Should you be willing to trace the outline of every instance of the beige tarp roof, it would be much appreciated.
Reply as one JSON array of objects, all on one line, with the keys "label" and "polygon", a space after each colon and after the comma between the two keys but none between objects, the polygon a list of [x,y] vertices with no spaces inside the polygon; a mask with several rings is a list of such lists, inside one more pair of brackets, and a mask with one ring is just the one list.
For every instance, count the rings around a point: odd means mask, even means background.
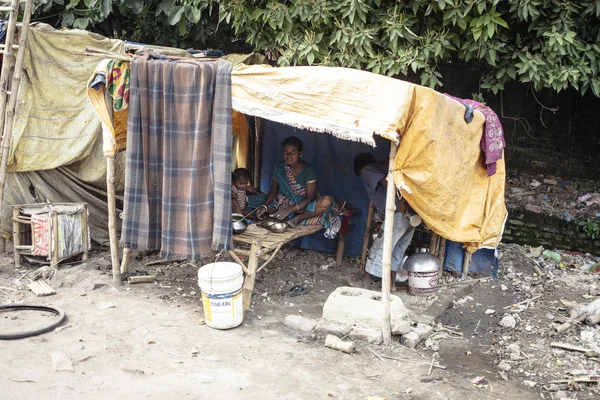
[{"label": "beige tarp roof", "polygon": [[[363,71],[343,68],[309,67],[274,68],[262,65],[238,65],[232,73],[233,109],[243,113],[318,132],[326,132],[343,139],[358,141],[374,145],[374,134],[401,142],[395,162],[395,182],[412,206],[435,232],[451,240],[493,247],[499,243],[506,215],[504,196],[505,169],[503,161],[499,161],[496,174],[488,178],[482,165],[480,143],[484,116],[477,112],[472,123],[464,123],[464,106],[430,89],[399,80]],[[123,43],[80,31],[51,31],[42,26],[30,30],[29,51],[26,60],[26,71],[20,91],[10,156],[9,171],[32,171],[55,168],[86,159],[100,138],[100,121],[86,95],[86,82],[98,64],[98,58],[74,54],[88,46],[123,54]]]},{"label": "beige tarp roof", "polygon": [[445,238],[459,242],[472,243],[473,247],[496,247],[500,240],[507,213],[504,202],[505,171],[503,159],[497,164],[497,174],[488,178],[482,163],[483,154],[480,145],[485,117],[478,111],[469,125],[464,120],[465,107],[456,101],[431,89],[403,81],[355,69],[320,67],[300,67],[274,68],[267,66],[241,66],[234,68],[232,79],[232,102],[234,109],[247,114],[314,131],[330,133],[339,138],[374,144],[373,133],[394,140],[400,138],[400,146],[395,161],[394,179],[397,187],[430,228]]}]

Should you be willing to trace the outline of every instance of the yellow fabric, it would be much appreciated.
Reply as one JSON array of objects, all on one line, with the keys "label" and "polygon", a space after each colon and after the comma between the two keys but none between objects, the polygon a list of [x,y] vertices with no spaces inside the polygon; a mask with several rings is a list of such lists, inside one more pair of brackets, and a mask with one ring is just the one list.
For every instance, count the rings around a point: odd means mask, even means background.
[{"label": "yellow fabric", "polygon": [[123,43],[119,40],[111,40],[95,34],[79,30],[57,31],[44,24],[35,23],[30,27],[24,63],[24,73],[20,86],[13,131],[8,171],[13,172],[22,172],[52,169],[82,160],[91,155],[95,143],[100,137],[101,122],[96,116],[93,108],[86,98],[86,82],[99,62],[97,58],[76,53],[84,53],[86,46],[123,54]]},{"label": "yellow fabric", "polygon": [[488,178],[486,169],[482,167],[483,157],[480,144],[485,117],[476,111],[473,120],[469,125],[464,120],[465,107],[453,99],[423,87],[415,87],[412,97],[413,101],[400,125],[401,141],[395,160],[394,180],[396,185],[411,206],[434,232],[448,239],[469,244],[467,248],[471,251],[479,247],[495,247],[499,244],[507,213],[504,201],[505,179],[505,165],[503,159],[498,162],[496,174]]},{"label": "yellow fabric", "polygon": [[244,168],[249,169],[250,163],[250,156],[249,152],[250,146],[249,129],[245,115],[234,110],[232,120],[232,125],[234,137],[234,148],[236,164],[236,168]]},{"label": "yellow fabric", "polygon": [[102,122],[103,152],[105,156],[113,156],[118,153],[124,151],[126,147],[127,131],[128,108],[118,111],[112,110],[112,100],[106,92],[105,84],[100,85],[98,90],[90,87],[90,83],[99,75],[107,76],[107,66],[110,59],[104,59],[96,67],[87,84],[87,94],[91,104]]},{"label": "yellow fabric", "polygon": [[503,159],[497,163],[497,173],[489,178],[482,164],[481,138],[483,131],[484,116],[477,111],[470,125],[464,121],[465,107],[456,101],[431,89],[388,77],[346,68],[307,67],[274,68],[262,65],[252,66],[240,65],[235,67],[232,76],[232,101],[234,110],[285,124],[319,132],[328,132],[340,138],[373,144],[373,133],[395,140],[400,133],[401,141],[395,161],[395,183],[403,195],[433,231],[450,240],[467,243],[470,250],[483,246],[496,247],[500,240],[507,213],[504,201],[505,168]]}]

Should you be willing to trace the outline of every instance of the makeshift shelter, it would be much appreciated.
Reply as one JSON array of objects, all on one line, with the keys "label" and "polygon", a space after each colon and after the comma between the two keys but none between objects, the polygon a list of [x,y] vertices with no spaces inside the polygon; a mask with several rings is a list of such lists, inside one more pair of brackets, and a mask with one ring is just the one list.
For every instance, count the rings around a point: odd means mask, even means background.
[{"label": "makeshift shelter", "polygon": [[[497,173],[489,178],[481,163],[482,154],[480,144],[485,117],[475,110],[471,123],[465,120],[465,107],[459,102],[430,89],[406,82],[362,71],[342,68],[307,67],[274,68],[267,66],[250,66],[240,65],[231,72],[231,100],[233,109],[246,115],[316,132],[328,133],[340,139],[375,145],[378,137],[390,142],[389,180],[395,183],[388,187],[385,233],[390,237],[394,211],[394,198],[397,193],[405,197],[432,230],[443,237],[462,243],[468,243],[471,250],[481,247],[496,247],[500,240],[506,215],[504,203],[504,188],[505,172],[503,159],[497,162]],[[104,123],[104,153],[111,157],[118,152],[123,132],[118,130],[119,118],[115,118],[114,107],[106,107],[109,112],[101,118]],[[90,34],[89,40],[99,40],[106,45],[103,57],[128,62],[120,48],[110,48],[114,43]],[[85,147],[87,156],[100,149],[100,120],[86,119],[87,123],[94,122],[96,135]],[[254,262],[246,267],[248,290],[258,270],[259,247],[253,242]],[[391,243],[387,239],[384,248],[384,271],[389,271],[391,264]],[[389,273],[383,272],[383,300],[389,305]],[[94,63],[94,68],[85,68],[90,76],[97,65],[98,58],[81,56],[87,65]],[[385,337],[389,336],[389,309],[383,326]],[[84,160],[76,158],[69,161],[71,167]],[[18,155],[20,138],[12,143]],[[10,159],[18,166],[21,159],[15,155]],[[113,206],[112,223],[116,226],[116,211]],[[116,260],[116,242],[113,240],[113,260]],[[57,164],[49,164],[49,168],[62,167]],[[109,188],[114,178],[108,175]],[[117,149],[111,156],[110,148]],[[113,266],[113,270],[117,275],[119,270]],[[260,146],[254,150],[260,154]],[[97,43],[89,47],[100,47]]]}]

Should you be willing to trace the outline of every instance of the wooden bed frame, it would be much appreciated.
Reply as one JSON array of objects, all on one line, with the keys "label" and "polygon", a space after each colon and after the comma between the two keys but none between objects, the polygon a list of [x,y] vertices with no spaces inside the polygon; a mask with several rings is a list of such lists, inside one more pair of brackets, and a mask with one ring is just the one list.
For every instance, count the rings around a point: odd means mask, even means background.
[{"label": "wooden bed frame", "polygon": [[[247,231],[233,236],[234,245],[234,249],[229,251],[230,256],[241,266],[245,274],[245,278],[243,286],[243,293],[244,311],[250,307],[257,273],[266,267],[273,259],[285,244],[303,236],[307,236],[315,233],[323,229],[323,225],[313,225],[311,226],[299,226],[295,228],[289,228],[286,232],[278,234],[270,232],[267,234],[259,234]],[[346,235],[339,235],[336,256],[336,265],[342,264],[345,245]],[[250,244],[250,250],[247,250],[235,247],[236,244]],[[248,257],[248,263],[246,266],[239,256]],[[263,263],[259,267],[259,261]]]}]

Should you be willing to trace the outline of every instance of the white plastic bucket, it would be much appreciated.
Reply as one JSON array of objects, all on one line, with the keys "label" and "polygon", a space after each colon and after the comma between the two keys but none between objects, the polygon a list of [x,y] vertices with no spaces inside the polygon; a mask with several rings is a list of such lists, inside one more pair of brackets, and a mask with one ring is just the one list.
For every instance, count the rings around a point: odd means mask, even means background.
[{"label": "white plastic bucket", "polygon": [[205,318],[206,324],[210,327],[217,329],[229,329],[239,326],[243,321],[243,307],[242,286],[244,281],[242,268],[238,264],[230,262],[216,262],[201,267],[198,272],[198,284],[201,290]]}]

